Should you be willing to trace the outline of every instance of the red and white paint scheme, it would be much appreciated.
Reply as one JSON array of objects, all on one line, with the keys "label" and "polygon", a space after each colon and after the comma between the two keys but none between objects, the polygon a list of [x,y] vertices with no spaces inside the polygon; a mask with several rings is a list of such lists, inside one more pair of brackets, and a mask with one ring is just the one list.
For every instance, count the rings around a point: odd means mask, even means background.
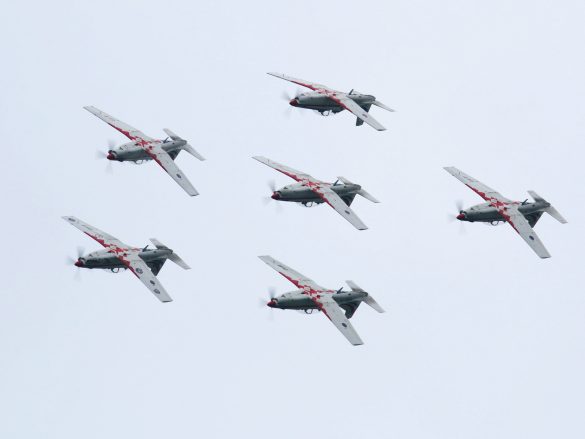
[{"label": "red and white paint scheme", "polygon": [[296,286],[299,290],[271,298],[267,305],[272,308],[304,310],[317,310],[323,312],[335,326],[347,339],[353,345],[361,345],[363,342],[353,327],[349,320],[361,302],[366,303],[378,312],[383,313],[382,307],[366,292],[351,281],[347,281],[352,291],[333,290],[322,287],[307,277],[269,256],[259,256],[260,259]]},{"label": "red and white paint scheme", "polygon": [[85,109],[99,118],[131,140],[131,142],[120,146],[116,149],[109,150],[106,157],[108,160],[123,161],[141,162],[145,160],[153,160],[167,172],[190,196],[195,196],[199,194],[188,179],[179,168],[174,161],[180,151],[184,150],[200,160],[205,160],[187,141],[181,138],[168,129],[164,129],[165,133],[169,136],[171,140],[162,140],[151,138],[140,131],[104,112],[92,106],[86,106]]},{"label": "red and white paint scheme", "polygon": [[[116,238],[84,222],[73,216],[64,216],[63,219],[92,238],[105,248],[106,252],[100,251],[78,259],[74,265],[85,268],[117,268],[121,266],[129,270],[162,302],[171,302],[172,299],[155,275],[168,258],[186,270],[190,268],[178,255],[155,239],[150,239],[157,248],[151,250],[128,246]],[[156,266],[156,273],[152,272],[150,266]],[[108,257],[113,254],[114,258]],[[116,259],[122,263],[117,263]],[[98,261],[106,261],[101,263]]]},{"label": "red and white paint scheme", "polygon": [[379,203],[379,201],[367,192],[359,185],[353,183],[342,177],[337,178],[344,183],[342,184],[324,182],[316,179],[310,175],[274,161],[262,156],[255,156],[254,159],[290,177],[300,183],[283,187],[272,194],[273,199],[281,201],[291,201],[304,204],[324,202],[330,206],[358,230],[365,230],[367,227],[349,206],[357,194],[375,203]]},{"label": "red and white paint scheme", "polygon": [[364,122],[379,131],[383,131],[387,129],[371,116],[368,112],[372,105],[379,107],[388,111],[393,112],[394,110],[376,100],[375,96],[358,93],[353,90],[349,93],[338,91],[330,88],[324,85],[295,78],[279,73],[268,72],[269,75],[285,80],[310,89],[316,93],[301,94],[290,100],[289,104],[295,107],[311,109],[321,112],[323,114],[331,112],[335,113],[346,110],[353,114],[357,117],[356,125],[360,126]]},{"label": "red and white paint scheme", "polygon": [[488,203],[479,205],[466,210],[461,210],[456,218],[461,221],[496,223],[500,221],[505,221],[517,232],[539,257],[547,259],[551,256],[532,227],[536,224],[542,214],[546,212],[562,223],[568,223],[553,206],[533,191],[527,191],[536,200],[532,202],[527,201],[522,202],[510,200],[493,189],[454,167],[445,167],[444,169],[471,189]]}]

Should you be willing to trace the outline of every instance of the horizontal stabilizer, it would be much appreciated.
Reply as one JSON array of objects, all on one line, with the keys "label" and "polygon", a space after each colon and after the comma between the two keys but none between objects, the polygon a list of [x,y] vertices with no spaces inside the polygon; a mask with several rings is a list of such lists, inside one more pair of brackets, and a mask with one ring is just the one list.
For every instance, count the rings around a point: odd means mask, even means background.
[{"label": "horizontal stabilizer", "polygon": [[535,192],[531,190],[530,190],[528,191],[527,191],[532,198],[536,201],[540,201],[549,204],[549,205],[550,206],[543,210],[546,212],[558,221],[563,224],[567,223],[567,220],[549,203]]},{"label": "horizontal stabilizer", "polygon": [[182,148],[184,150],[195,157],[201,161],[205,161],[205,158],[200,154],[189,144],[185,144]]},{"label": "horizontal stabilizer", "polygon": [[376,106],[386,110],[390,112],[394,112],[396,111],[391,108],[376,100],[372,103],[372,104]]},{"label": "horizontal stabilizer", "polygon": [[[372,296],[368,294],[362,301],[371,307],[375,310],[380,313],[384,313],[385,311],[375,300]],[[350,288],[354,291],[359,292],[366,292],[354,282],[350,280],[346,280],[346,282]]]},{"label": "horizontal stabilizer", "polygon": [[[363,197],[374,203],[379,203],[380,201],[378,200],[365,190],[365,189],[361,188],[357,193]],[[355,184],[353,183],[347,179],[341,176],[338,176],[337,179],[345,184]]]},{"label": "horizontal stabilizer", "polygon": [[167,128],[163,128],[163,131],[173,140],[183,140],[182,138],[173,132],[169,129]]},{"label": "horizontal stabilizer", "polygon": [[[182,268],[186,270],[190,269],[191,267],[182,260],[177,254],[173,252],[168,257],[169,261],[170,260]],[[172,251],[171,249],[159,241],[155,238],[150,238],[150,240],[157,249],[167,249]]]}]

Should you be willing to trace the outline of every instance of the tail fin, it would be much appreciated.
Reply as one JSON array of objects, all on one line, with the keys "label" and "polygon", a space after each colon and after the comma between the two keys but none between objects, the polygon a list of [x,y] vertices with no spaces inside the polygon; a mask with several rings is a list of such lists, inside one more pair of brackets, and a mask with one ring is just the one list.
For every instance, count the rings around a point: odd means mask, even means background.
[{"label": "tail fin", "polygon": [[[197,152],[190,144],[187,143],[181,148],[192,155],[203,162],[205,159],[202,155]],[[169,129],[164,127],[163,131],[173,140],[184,140],[179,136]]]},{"label": "tail fin", "polygon": [[[363,125],[364,121],[364,120],[358,117],[356,119],[356,126],[360,126]],[[366,113],[368,113],[370,109],[372,104],[369,104],[362,106]]]},{"label": "tail fin", "polygon": [[532,198],[536,201],[540,201],[549,204],[549,205],[550,206],[543,210],[546,212],[558,221],[563,224],[567,223],[567,220],[549,203],[535,192],[531,190],[530,190],[528,191],[527,191]]},{"label": "tail fin", "polygon": [[[379,203],[380,201],[378,200],[366,191],[365,189],[361,188],[357,193],[363,197],[374,203]],[[345,184],[355,184],[343,177],[339,176],[338,179],[339,180]]]},{"label": "tail fin", "polygon": [[[375,310],[380,313],[384,313],[385,311],[375,300],[372,296],[367,293],[365,294],[368,294],[362,301],[371,307]],[[365,290],[364,290],[352,281],[351,280],[347,280],[346,282],[351,289],[352,291],[361,292],[365,292]]]},{"label": "tail fin", "polygon": [[386,110],[390,112],[396,112],[393,109],[388,107],[379,101],[375,100],[372,104],[376,106]]},{"label": "tail fin", "polygon": [[[169,261],[170,260],[182,268],[186,270],[190,269],[190,268],[176,253],[172,252],[168,257]],[[170,248],[163,244],[155,238],[150,238],[150,240],[157,249],[165,249],[173,251]]]}]

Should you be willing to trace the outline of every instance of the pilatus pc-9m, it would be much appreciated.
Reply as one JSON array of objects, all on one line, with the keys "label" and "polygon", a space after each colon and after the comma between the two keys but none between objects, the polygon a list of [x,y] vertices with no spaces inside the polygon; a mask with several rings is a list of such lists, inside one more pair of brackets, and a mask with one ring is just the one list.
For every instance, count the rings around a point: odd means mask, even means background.
[{"label": "pilatus pc-9m", "polygon": [[342,177],[338,177],[338,181],[332,184],[318,180],[308,174],[294,169],[261,156],[255,156],[254,159],[290,177],[298,182],[273,191],[271,198],[278,201],[284,201],[300,203],[306,206],[310,206],[314,204],[326,203],[355,227],[359,230],[365,230],[367,227],[349,206],[351,205],[357,194],[375,203],[379,203],[379,201],[363,189],[360,185],[353,183]]},{"label": "pilatus pc-9m", "polygon": [[128,269],[162,302],[171,302],[171,298],[156,277],[156,276],[168,258],[185,270],[191,268],[172,250],[153,238],[150,238],[156,249],[140,248],[128,246],[114,237],[72,216],[64,216],[63,219],[89,236],[102,245],[105,249],[80,256],[74,265],[81,268],[96,269],[106,269],[116,273],[122,269]]},{"label": "pilatus pc-9m", "polygon": [[394,110],[379,102],[374,96],[363,94],[353,90],[348,93],[343,92],[332,89],[322,84],[314,83],[282,74],[276,73],[268,73],[268,74],[311,89],[314,92],[301,93],[289,101],[289,104],[294,107],[315,110],[325,116],[331,114],[336,114],[346,109],[357,117],[356,125],[360,127],[364,122],[381,132],[386,129],[368,113],[372,105],[379,107],[388,111],[393,112]]},{"label": "pilatus pc-9m", "polygon": [[273,258],[269,256],[259,256],[260,259],[295,285],[299,289],[276,297],[271,297],[267,304],[270,308],[300,310],[309,313],[316,311],[321,311],[347,339],[353,345],[361,345],[363,342],[349,321],[361,303],[365,303],[381,314],[385,312],[372,296],[351,281],[346,281],[352,291],[345,291],[341,288],[337,291],[324,288],[317,284],[312,280]]},{"label": "pilatus pc-9m", "polygon": [[108,124],[127,137],[131,141],[116,148],[109,149],[106,158],[109,160],[123,162],[127,161],[139,164],[145,161],[153,160],[158,164],[192,197],[199,194],[174,161],[180,152],[184,150],[200,160],[206,160],[196,150],[183,139],[168,129],[162,129],[169,137],[163,141],[149,137],[140,131],[100,110],[88,105],[85,109]]},{"label": "pilatus pc-9m", "polygon": [[484,199],[486,203],[480,204],[465,210],[460,210],[456,218],[461,221],[490,223],[496,225],[501,222],[508,222],[512,227],[525,241],[540,258],[547,258],[551,256],[533,229],[543,213],[547,213],[561,223],[567,223],[564,217],[548,202],[533,191],[527,191],[535,202],[521,201],[513,201],[506,198],[496,191],[454,167],[445,167],[444,169],[467,186]]}]

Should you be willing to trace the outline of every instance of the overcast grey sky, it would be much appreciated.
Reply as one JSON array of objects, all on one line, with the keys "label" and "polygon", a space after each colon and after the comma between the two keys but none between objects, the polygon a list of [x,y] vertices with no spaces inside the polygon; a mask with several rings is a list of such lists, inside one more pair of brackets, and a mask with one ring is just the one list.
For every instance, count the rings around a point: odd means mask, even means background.
[{"label": "overcast grey sky", "polygon": [[[2,55],[0,115],[3,243],[0,318],[0,438],[24,438],[313,438],[584,438],[585,299],[582,284],[584,235],[583,150],[585,135],[585,59],[583,55],[585,4],[581,1],[251,1],[241,2],[143,1],[57,2],[14,2],[4,5],[0,41]],[[323,316],[302,316],[257,306],[272,285],[280,294],[294,288],[255,256],[271,254],[327,287],[338,288],[349,278],[365,288],[388,310],[383,315],[361,306],[352,321],[366,345],[353,348]],[[75,268],[65,262],[79,244],[92,251],[99,246],[60,219],[70,213],[133,245],[146,245],[152,236],[173,248],[194,269],[185,272],[169,262],[158,275],[175,302],[161,305],[132,275],[83,270],[80,282],[74,279]],[[531,188],[549,200],[570,222],[564,226],[545,215],[535,228],[553,257],[541,261],[508,226],[460,225],[446,220],[459,198],[468,206],[482,201],[441,168],[453,164],[513,199],[524,199]],[[155,165],[113,164],[113,175],[94,155],[112,139],[121,144],[125,138],[81,108],[92,104],[157,138],[166,126],[186,138],[209,160],[203,163],[184,153],[176,161],[202,195],[191,199]],[[358,198],[353,206],[370,229],[360,233],[327,207],[263,206],[270,178],[282,186],[292,181],[249,158],[261,154],[329,181],[340,175],[359,183],[383,202],[377,205]],[[355,119],[344,113],[328,118],[288,107],[279,95],[296,92],[294,86],[264,74],[274,70],[341,89],[371,93],[398,112],[371,111],[388,131],[354,127]]]}]

